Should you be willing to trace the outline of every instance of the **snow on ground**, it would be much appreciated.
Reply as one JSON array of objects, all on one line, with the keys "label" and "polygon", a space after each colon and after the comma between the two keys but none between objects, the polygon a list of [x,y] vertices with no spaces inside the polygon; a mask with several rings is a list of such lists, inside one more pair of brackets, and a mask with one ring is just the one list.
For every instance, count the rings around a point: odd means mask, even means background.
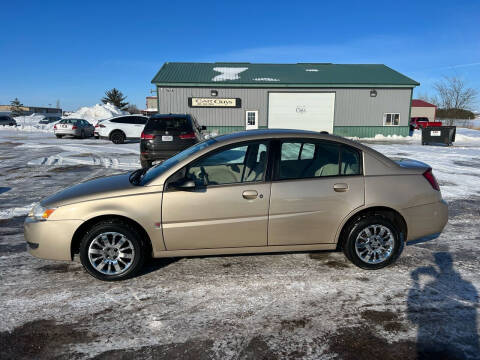
[{"label": "snow on ground", "polygon": [[479,193],[480,145],[475,139],[479,133],[459,131],[465,138],[453,147],[421,146],[419,139],[376,139],[365,142],[387,155],[414,158],[432,164],[449,205],[449,223],[440,237],[427,243],[407,246],[395,265],[378,271],[365,271],[354,266],[339,252],[296,253],[237,256],[221,256],[157,260],[150,262],[139,277],[118,283],[106,283],[95,280],[84,272],[79,262],[59,262],[36,259],[27,254],[22,230],[23,216],[31,204],[74,183],[125,171],[138,163],[138,143],[119,145],[97,140],[57,139],[48,133],[0,129],[0,303],[0,358],[144,358],[175,359],[188,357],[198,359],[302,358],[307,359],[386,359],[448,358],[479,359],[480,309],[478,293],[480,289],[479,237],[480,199]]}]

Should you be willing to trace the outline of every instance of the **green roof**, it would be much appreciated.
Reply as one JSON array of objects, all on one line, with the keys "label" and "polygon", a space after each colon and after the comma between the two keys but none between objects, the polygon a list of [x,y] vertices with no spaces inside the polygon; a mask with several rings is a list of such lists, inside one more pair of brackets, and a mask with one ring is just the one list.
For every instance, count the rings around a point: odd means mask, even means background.
[{"label": "green roof", "polygon": [[401,87],[417,87],[419,83],[392,69],[382,64],[342,64],[320,63],[277,64],[257,63],[192,63],[166,62],[153,79],[152,83],[161,86],[201,86],[230,87],[234,86],[245,87],[373,87],[378,86]]}]

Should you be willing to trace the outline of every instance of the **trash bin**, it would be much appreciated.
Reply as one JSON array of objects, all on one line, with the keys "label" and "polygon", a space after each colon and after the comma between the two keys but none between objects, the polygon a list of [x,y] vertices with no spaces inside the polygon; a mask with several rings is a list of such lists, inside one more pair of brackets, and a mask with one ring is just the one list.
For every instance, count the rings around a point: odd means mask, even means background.
[{"label": "trash bin", "polygon": [[455,140],[456,126],[435,126],[431,127],[426,127],[422,129],[422,145],[435,145],[444,144],[448,146],[451,146]]}]

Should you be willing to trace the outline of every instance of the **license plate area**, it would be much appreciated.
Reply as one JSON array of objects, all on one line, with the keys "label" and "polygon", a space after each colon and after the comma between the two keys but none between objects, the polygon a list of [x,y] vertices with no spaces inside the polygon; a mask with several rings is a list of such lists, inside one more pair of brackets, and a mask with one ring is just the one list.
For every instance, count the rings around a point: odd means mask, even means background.
[{"label": "license plate area", "polygon": [[162,136],[162,141],[173,141],[173,136],[164,136],[166,135]]}]

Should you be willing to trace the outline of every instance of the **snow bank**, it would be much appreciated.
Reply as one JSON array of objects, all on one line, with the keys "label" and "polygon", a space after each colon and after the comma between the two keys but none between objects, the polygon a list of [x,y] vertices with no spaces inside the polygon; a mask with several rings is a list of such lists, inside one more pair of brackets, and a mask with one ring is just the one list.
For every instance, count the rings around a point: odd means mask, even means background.
[{"label": "snow bank", "polygon": [[86,120],[93,124],[100,120],[109,118],[121,115],[128,115],[129,113],[125,111],[119,109],[114,105],[109,103],[107,104],[97,104],[93,106],[89,107],[82,107],[65,118],[78,118]]}]

